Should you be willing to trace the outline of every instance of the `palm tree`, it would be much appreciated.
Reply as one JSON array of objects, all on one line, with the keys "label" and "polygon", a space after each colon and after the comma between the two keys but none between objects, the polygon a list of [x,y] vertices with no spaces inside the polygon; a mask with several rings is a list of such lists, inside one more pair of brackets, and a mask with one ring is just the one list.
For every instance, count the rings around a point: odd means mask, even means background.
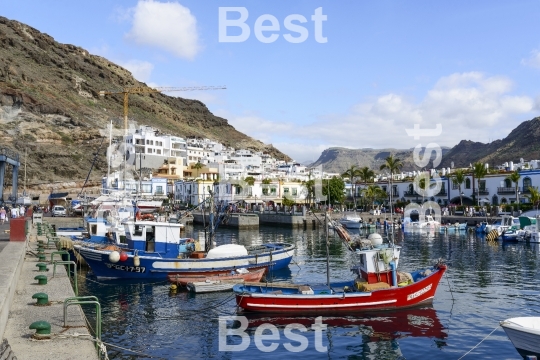
[{"label": "palm tree", "polygon": [[538,212],[538,206],[540,202],[540,192],[537,188],[531,187],[529,187],[529,194],[526,194],[525,197],[527,197],[531,202]]},{"label": "palm tree", "polygon": [[359,175],[358,176],[364,184],[364,187],[366,187],[368,182],[371,182],[375,176],[375,174],[373,170],[366,166],[358,170],[359,171]]},{"label": "palm tree", "polygon": [[461,187],[464,182],[466,177],[465,172],[461,169],[457,169],[454,173],[452,177],[452,180],[454,184],[458,185],[459,192],[460,196],[460,205],[463,206],[462,195]]},{"label": "palm tree", "polygon": [[520,175],[518,170],[516,170],[513,172],[508,176],[505,178],[515,183],[515,189],[516,201],[518,201],[518,194],[519,186],[518,188],[519,183]]},{"label": "palm tree", "polygon": [[385,163],[380,166],[380,170],[382,170],[387,169],[390,173],[390,213],[392,218],[393,210],[394,212],[393,205],[393,201],[392,197],[393,189],[393,174],[396,173],[400,172],[400,171],[403,166],[403,164],[401,160],[396,158],[395,159],[393,155],[391,155],[385,159]]},{"label": "palm tree", "polygon": [[486,176],[488,171],[483,163],[478,162],[473,164],[473,175],[477,180],[477,189],[478,197],[477,201],[479,205],[480,191],[480,180]]},{"label": "palm tree", "polygon": [[356,199],[355,195],[356,193],[355,184],[356,186],[355,178],[360,176],[360,172],[356,165],[352,165],[352,166],[342,174],[341,175],[342,178],[348,178],[352,186],[352,194],[354,206],[355,210],[356,208]]},{"label": "palm tree", "polygon": [[[370,185],[362,189],[362,193],[368,203],[371,203],[372,208],[374,207],[374,203],[377,198],[378,198],[380,194],[381,188],[375,185]],[[386,198],[386,193],[385,196]]]}]

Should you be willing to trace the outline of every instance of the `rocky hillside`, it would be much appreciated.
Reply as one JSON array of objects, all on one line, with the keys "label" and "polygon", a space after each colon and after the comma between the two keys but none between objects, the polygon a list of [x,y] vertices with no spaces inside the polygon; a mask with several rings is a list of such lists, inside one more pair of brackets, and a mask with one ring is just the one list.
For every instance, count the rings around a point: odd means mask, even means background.
[{"label": "rocky hillside", "polygon": [[520,157],[526,160],[540,159],[540,116],[531,120],[523,122],[511,132],[508,136],[501,140],[497,140],[487,144],[464,140],[454,147],[443,157],[442,166],[449,166],[453,162],[456,167],[465,167],[476,162],[488,163],[493,167],[501,164],[507,161],[519,161]]},{"label": "rocky hillside", "polygon": [[[106,170],[105,152],[107,140],[100,149],[102,137],[98,129],[107,129],[111,119],[117,128],[123,127],[123,94],[100,97],[99,90],[121,90],[128,87],[146,87],[146,85],[135,80],[130,72],[102,57],[89,54],[85,49],[72,45],[58,43],[50,36],[21,23],[0,17],[0,144],[22,154],[28,149],[27,167],[28,185],[65,180],[85,180],[95,152],[100,152],[91,179],[98,180]],[[129,94],[129,118],[140,124],[150,125],[166,133],[187,137],[209,138],[237,148],[246,148],[267,152],[280,159],[289,158],[270,145],[266,145],[235,130],[225,119],[214,116],[202,102],[169,96],[159,93]],[[11,179],[8,173],[7,182]]]},{"label": "rocky hillside", "polygon": [[[355,165],[359,167],[368,167],[374,170],[378,171],[385,160],[390,154],[404,162],[403,171],[420,170],[413,162],[413,149],[402,150],[398,149],[372,149],[368,148],[362,149],[330,148],[323,152],[317,161],[311,165],[315,166],[322,165],[324,171],[338,173],[342,173],[351,166]],[[449,149],[443,148],[443,156]]]}]

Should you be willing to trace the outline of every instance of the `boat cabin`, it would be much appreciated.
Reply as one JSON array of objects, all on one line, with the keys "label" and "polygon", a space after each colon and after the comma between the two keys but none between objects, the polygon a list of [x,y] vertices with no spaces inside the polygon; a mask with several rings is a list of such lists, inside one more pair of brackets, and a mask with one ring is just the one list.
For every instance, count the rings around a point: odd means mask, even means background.
[{"label": "boat cabin", "polygon": [[350,270],[358,275],[357,281],[371,284],[381,282],[385,282],[392,286],[392,271],[390,263],[393,262],[395,266],[394,268],[397,269],[401,248],[400,246],[392,246],[389,244],[383,244],[380,235],[376,234],[370,234],[375,239],[370,239],[361,240],[352,245],[354,249],[358,260],[356,265]]},{"label": "boat cabin", "polygon": [[149,253],[166,253],[171,256],[178,255],[188,251],[185,244],[192,239],[183,238],[181,233],[183,226],[182,224],[154,222],[152,221],[132,221],[124,223],[126,241],[128,248]]}]

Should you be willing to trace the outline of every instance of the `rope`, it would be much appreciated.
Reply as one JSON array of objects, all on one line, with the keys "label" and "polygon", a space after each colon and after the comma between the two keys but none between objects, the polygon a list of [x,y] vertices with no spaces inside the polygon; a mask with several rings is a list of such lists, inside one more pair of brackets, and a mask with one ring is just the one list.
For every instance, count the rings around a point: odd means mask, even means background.
[{"label": "rope", "polygon": [[500,326],[499,324],[498,326],[485,337],[477,344],[471,349],[457,360],[460,360],[470,353],[471,352],[476,348],[485,340],[495,332]]}]

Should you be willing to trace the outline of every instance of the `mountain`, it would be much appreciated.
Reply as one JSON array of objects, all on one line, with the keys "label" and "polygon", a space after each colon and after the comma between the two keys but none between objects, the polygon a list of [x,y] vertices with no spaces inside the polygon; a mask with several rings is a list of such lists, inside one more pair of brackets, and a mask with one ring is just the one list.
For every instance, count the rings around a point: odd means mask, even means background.
[{"label": "mountain", "polygon": [[[103,137],[98,130],[108,128],[110,120],[114,120],[115,127],[119,129],[123,126],[123,94],[99,96],[99,91],[116,91],[131,87],[141,87],[146,88],[146,84],[137,81],[129,71],[99,56],[92,55],[83,48],[73,45],[58,43],[50,36],[19,22],[0,17],[0,140],[2,146],[23,154],[28,149],[27,174],[29,185],[56,181],[85,180],[95,153],[99,152],[91,178],[98,180],[107,169],[105,150],[108,140],[100,147]],[[289,160],[289,158],[271,145],[266,145],[236,130],[224,119],[213,115],[202,102],[169,96],[157,92],[144,94],[129,94],[129,118],[142,125],[149,125],[165,133],[186,137],[208,138],[236,148],[244,148],[266,152],[279,159]],[[5,178],[8,182],[11,178],[8,173]]]},{"label": "mountain", "polygon": [[455,167],[468,167],[471,163],[480,162],[490,164],[491,167],[503,164],[508,161],[519,161],[520,157],[526,160],[540,159],[540,117],[538,117],[523,122],[513,130],[512,130],[508,136],[501,140],[497,140],[487,144],[467,140],[463,140],[451,149],[442,159],[441,166],[448,167],[453,161]]},{"label": "mountain", "polygon": [[[391,154],[403,162],[403,171],[407,171],[420,170],[420,168],[414,164],[413,157],[413,149],[373,149],[369,148],[359,149],[351,149],[335,147],[323,151],[318,160],[310,166],[315,166],[322,165],[325,172],[342,173],[351,166],[355,165],[361,168],[366,166],[374,170],[378,171],[385,160]],[[443,158],[445,153],[450,149],[442,148]]]},{"label": "mountain", "polygon": [[[467,167],[471,164],[477,162],[488,163],[492,167],[503,164],[508,161],[518,161],[522,158],[526,160],[540,159],[540,116],[531,120],[525,121],[518,126],[504,139],[494,141],[488,144],[467,140],[463,140],[452,148],[442,148],[443,158],[439,167],[451,167],[453,162],[454,167]],[[319,158],[312,166],[322,165],[324,171],[342,173],[352,165],[362,167],[366,166],[374,170],[378,170],[386,157],[391,154],[403,161],[404,165],[403,171],[419,170],[412,160],[412,149],[405,150],[393,149],[359,149],[329,148],[323,152]]]}]

